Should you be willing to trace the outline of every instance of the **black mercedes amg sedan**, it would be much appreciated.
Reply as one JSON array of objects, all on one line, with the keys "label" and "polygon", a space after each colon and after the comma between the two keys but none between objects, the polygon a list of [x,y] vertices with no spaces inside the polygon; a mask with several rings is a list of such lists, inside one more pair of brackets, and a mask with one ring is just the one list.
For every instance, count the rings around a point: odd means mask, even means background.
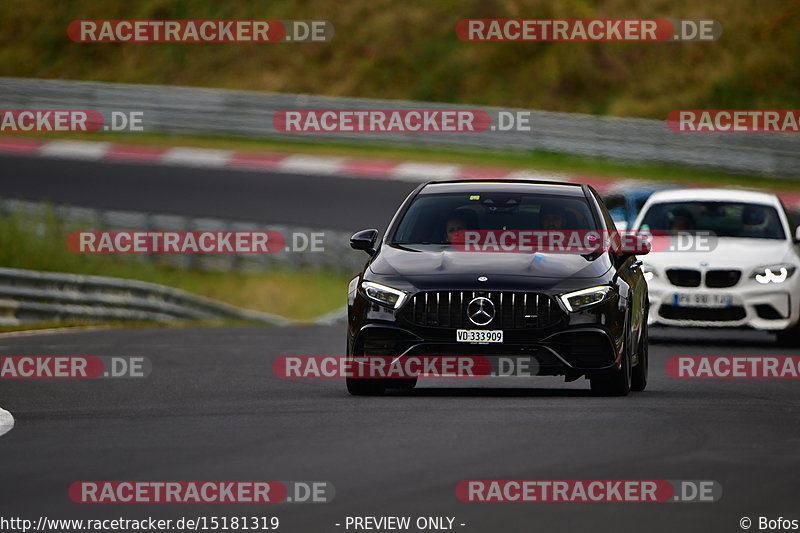
[{"label": "black mercedes amg sedan", "polygon": [[[367,252],[370,257],[361,273],[348,284],[348,359],[378,356],[400,359],[415,356],[478,356],[490,361],[508,357],[529,360],[533,375],[564,376],[566,381],[589,378],[592,391],[600,395],[622,395],[646,389],[648,369],[647,288],[636,253],[615,246],[573,250],[534,249],[464,246],[464,234],[470,232],[482,238],[504,232],[544,231],[548,235],[558,230],[604,234],[615,233],[613,221],[597,192],[589,185],[521,180],[461,180],[427,182],[414,190],[395,213],[382,240],[373,228],[353,234],[350,247]],[[417,379],[347,377],[347,388],[352,395],[380,395],[388,388],[413,388]]]}]

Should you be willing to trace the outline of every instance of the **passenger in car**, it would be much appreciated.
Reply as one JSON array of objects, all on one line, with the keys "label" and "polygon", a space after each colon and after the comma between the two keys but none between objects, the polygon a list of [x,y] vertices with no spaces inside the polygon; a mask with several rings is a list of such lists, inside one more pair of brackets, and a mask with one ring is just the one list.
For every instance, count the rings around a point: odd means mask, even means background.
[{"label": "passenger in car", "polygon": [[678,232],[681,231],[688,231],[693,229],[694,225],[694,221],[693,217],[689,211],[683,208],[679,208],[668,214],[669,224],[669,230]]},{"label": "passenger in car", "polygon": [[564,210],[557,206],[553,205],[543,205],[540,210],[539,215],[539,221],[540,229],[546,231],[554,231],[572,229],[576,229],[577,221],[575,214],[567,210]]}]

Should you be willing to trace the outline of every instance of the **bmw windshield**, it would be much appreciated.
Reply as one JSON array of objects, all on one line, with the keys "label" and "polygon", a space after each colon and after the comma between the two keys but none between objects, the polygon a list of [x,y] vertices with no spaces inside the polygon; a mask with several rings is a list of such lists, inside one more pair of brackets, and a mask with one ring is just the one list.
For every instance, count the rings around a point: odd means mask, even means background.
[{"label": "bmw windshield", "polygon": [[684,201],[659,203],[651,205],[641,222],[640,229],[673,232],[708,232],[720,237],[771,239],[785,239],[786,235],[778,213],[774,206],[737,202],[712,202]]}]

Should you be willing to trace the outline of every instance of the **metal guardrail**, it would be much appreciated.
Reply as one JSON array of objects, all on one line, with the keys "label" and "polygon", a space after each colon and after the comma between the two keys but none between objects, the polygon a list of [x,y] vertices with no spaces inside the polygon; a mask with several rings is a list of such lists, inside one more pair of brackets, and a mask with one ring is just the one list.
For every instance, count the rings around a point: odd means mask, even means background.
[{"label": "metal guardrail", "polygon": [[201,218],[130,211],[123,211],[61,205],[53,206],[44,203],[10,199],[0,199],[0,216],[19,216],[41,225],[48,215],[54,216],[62,228],[99,231],[276,231],[285,236],[288,245],[293,234],[322,233],[322,246],[325,251],[313,251],[309,248],[298,251],[283,251],[267,254],[165,254],[161,255],[141,254],[119,254],[120,259],[135,261],[156,261],[180,268],[190,268],[205,271],[236,272],[260,272],[280,268],[299,268],[326,269],[353,272],[360,270],[364,264],[364,254],[353,250],[349,246],[350,233],[342,231],[270,224],[264,224],[212,218]]},{"label": "metal guardrail", "polygon": [[296,322],[274,314],[243,309],[176,289],[146,282],[101,276],[89,276],[5,268],[0,268],[0,325],[14,325],[45,321],[61,322],[74,320],[87,321],[143,321],[160,322],[234,320],[277,325],[288,325]]},{"label": "metal guardrail", "polygon": [[112,111],[143,112],[143,126],[147,132],[291,139],[345,140],[388,145],[425,146],[433,144],[465,148],[483,148],[509,150],[537,150],[625,160],[679,164],[796,179],[800,177],[800,135],[785,133],[674,133],[669,130],[664,121],[539,111],[531,111],[531,132],[488,131],[479,133],[282,133],[274,128],[272,118],[277,111],[289,109],[329,109],[352,110],[377,109],[482,109],[493,115],[499,111],[528,111],[519,109],[455,105],[437,103],[355,98],[339,98],[298,94],[287,94],[166,86],[157,86],[1,77],[0,82],[0,109],[95,109],[106,115]]},{"label": "metal guardrail", "polygon": [[141,321],[162,323],[224,321],[239,321],[280,326],[309,324],[328,325],[345,320],[347,312],[346,306],[310,320],[296,320],[269,313],[244,309],[177,289],[147,282],[102,276],[89,276],[6,268],[0,268],[0,326],[14,326],[39,322],[110,322]]},{"label": "metal guardrail", "polygon": [[[147,282],[109,277],[35,271],[0,267],[0,325],[16,325],[40,322],[79,322],[139,321],[165,323],[181,322],[240,321],[283,326],[298,324],[333,324],[346,318],[346,308],[337,309],[312,320],[293,320],[274,314],[244,309],[177,289]],[[349,236],[346,232],[239,222],[225,220],[65,206],[52,206],[39,202],[0,199],[0,216],[19,216],[21,221],[30,221],[41,226],[48,215],[53,216],[63,228],[72,226],[95,230],[132,230],[161,231],[184,230],[237,231],[279,231],[285,234],[319,232],[324,233],[325,252],[280,252],[273,254],[227,254],[223,255],[169,254],[159,256],[158,260],[174,266],[209,271],[238,271],[249,272],[266,271],[280,266],[357,270],[363,266],[363,256],[349,248]],[[133,261],[154,261],[156,256],[147,254],[123,254],[118,257]]]}]

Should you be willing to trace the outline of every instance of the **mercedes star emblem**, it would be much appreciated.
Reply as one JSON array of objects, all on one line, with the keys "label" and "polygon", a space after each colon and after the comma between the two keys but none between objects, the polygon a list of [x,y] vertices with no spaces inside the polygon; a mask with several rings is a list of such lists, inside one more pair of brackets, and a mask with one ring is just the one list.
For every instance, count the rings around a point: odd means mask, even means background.
[{"label": "mercedes star emblem", "polygon": [[490,323],[493,319],[495,315],[495,307],[492,301],[485,297],[477,297],[470,301],[467,307],[467,315],[470,321],[476,325],[480,326],[484,326]]}]

